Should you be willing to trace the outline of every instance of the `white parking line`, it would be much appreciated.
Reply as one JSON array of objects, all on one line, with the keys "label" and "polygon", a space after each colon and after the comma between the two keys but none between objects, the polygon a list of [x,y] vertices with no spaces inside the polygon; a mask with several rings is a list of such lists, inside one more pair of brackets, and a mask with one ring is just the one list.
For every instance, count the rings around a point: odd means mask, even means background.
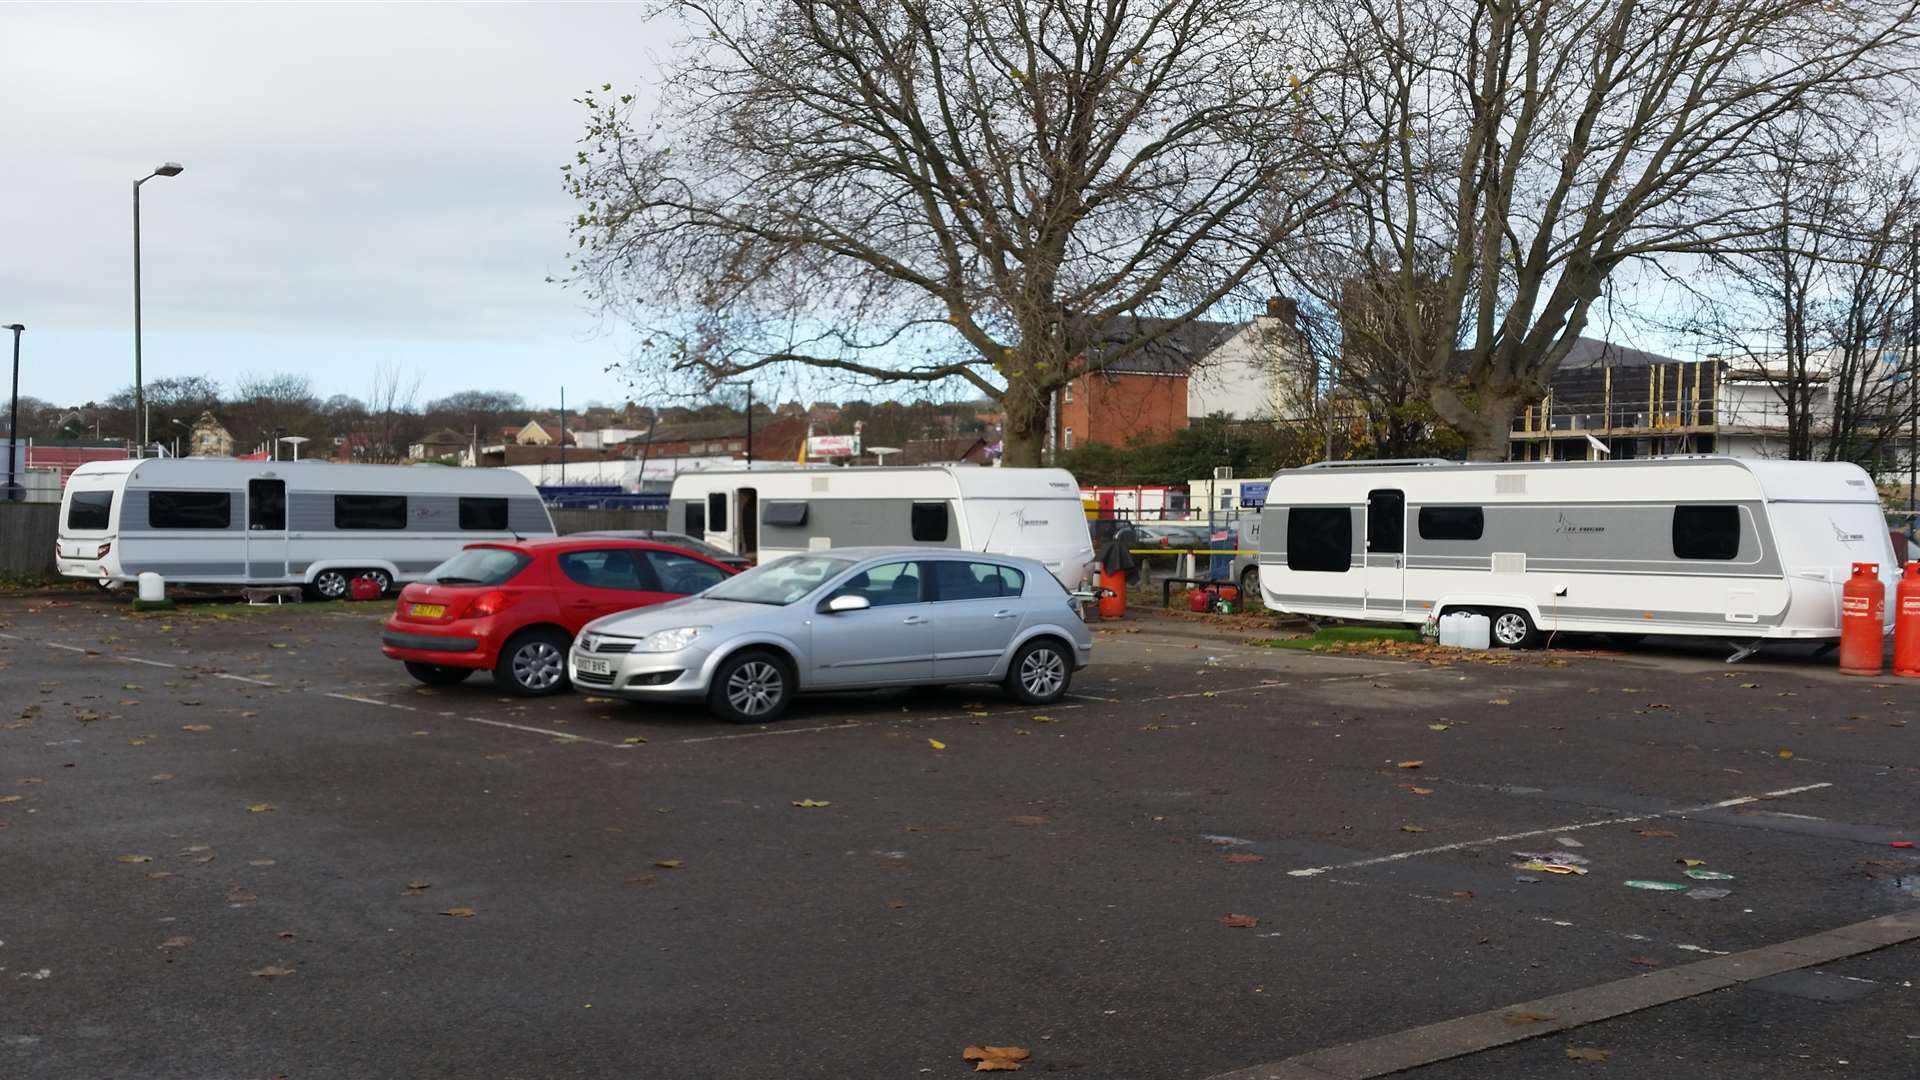
[{"label": "white parking line", "polygon": [[1288,875],[1296,877],[1313,877],[1335,870],[1344,870],[1383,864],[1468,848],[1504,843],[1546,835],[1563,834],[1603,826],[1637,822],[1731,807],[1831,787],[1828,781],[1739,797],[1693,807],[1635,815],[1624,815],[1527,831],[1468,840],[1432,847],[1395,853],[1342,863],[1289,870]]},{"label": "white parking line", "polygon": [[121,655],[114,658],[124,661],[148,666],[171,669],[177,669],[180,665],[166,662],[151,660],[130,656]]},{"label": "white parking line", "polygon": [[244,676],[225,673],[212,673],[213,677],[252,684],[265,687],[277,687],[278,684],[265,680]]}]

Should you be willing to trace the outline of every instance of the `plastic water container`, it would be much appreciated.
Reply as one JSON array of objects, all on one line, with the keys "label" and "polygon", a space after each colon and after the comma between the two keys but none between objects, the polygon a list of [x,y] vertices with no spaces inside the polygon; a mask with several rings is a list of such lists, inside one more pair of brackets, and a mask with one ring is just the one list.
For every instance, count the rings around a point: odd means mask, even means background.
[{"label": "plastic water container", "polygon": [[1485,650],[1491,647],[1491,621],[1487,616],[1471,613],[1461,614],[1459,645],[1463,648]]},{"label": "plastic water container", "polygon": [[137,598],[144,602],[159,602],[165,599],[164,580],[160,574],[151,572],[143,572],[138,575]]},{"label": "plastic water container", "polygon": [[1438,620],[1438,643],[1443,646],[1456,647],[1460,644],[1460,620],[1463,616],[1458,613],[1447,613],[1440,616]]}]

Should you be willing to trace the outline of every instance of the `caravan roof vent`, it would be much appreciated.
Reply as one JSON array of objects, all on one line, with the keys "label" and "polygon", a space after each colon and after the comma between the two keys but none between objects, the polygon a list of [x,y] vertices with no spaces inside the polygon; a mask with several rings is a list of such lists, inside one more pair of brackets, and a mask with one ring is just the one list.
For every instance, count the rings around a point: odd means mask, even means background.
[{"label": "caravan roof vent", "polygon": [[1525,494],[1527,490],[1526,473],[1512,473],[1510,474],[1495,474],[1495,494]]}]

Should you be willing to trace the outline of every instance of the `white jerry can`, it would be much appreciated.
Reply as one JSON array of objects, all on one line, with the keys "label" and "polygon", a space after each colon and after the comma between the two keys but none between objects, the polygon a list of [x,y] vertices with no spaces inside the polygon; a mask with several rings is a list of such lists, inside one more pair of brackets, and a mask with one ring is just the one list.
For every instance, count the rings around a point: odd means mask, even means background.
[{"label": "white jerry can", "polygon": [[1462,616],[1458,613],[1450,612],[1439,616],[1438,621],[1438,643],[1443,646],[1456,647],[1460,644],[1460,620]]},{"label": "white jerry can", "polygon": [[1483,650],[1489,649],[1491,645],[1491,620],[1486,616],[1475,613],[1463,613],[1461,617],[1460,630],[1460,645],[1465,648]]},{"label": "white jerry can", "polygon": [[160,574],[152,572],[143,572],[138,575],[138,587],[137,598],[144,602],[159,602],[165,600],[165,592],[164,581]]}]

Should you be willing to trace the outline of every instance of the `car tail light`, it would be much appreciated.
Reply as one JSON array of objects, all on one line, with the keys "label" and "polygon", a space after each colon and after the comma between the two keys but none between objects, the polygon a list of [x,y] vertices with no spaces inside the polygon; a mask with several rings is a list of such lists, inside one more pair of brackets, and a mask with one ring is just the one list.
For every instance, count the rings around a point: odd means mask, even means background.
[{"label": "car tail light", "polygon": [[493,590],[483,594],[475,600],[466,613],[470,617],[485,617],[493,615],[510,605],[513,599],[513,594],[503,590]]},{"label": "car tail light", "polygon": [[101,560],[105,559],[111,550],[112,546],[110,542],[99,545],[95,558],[97,560]]}]

